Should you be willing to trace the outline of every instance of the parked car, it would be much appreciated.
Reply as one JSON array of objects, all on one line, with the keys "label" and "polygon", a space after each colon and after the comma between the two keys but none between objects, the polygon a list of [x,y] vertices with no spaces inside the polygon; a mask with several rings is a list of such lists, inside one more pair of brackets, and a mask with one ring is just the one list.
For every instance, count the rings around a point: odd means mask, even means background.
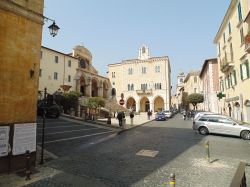
[{"label": "parked car", "polygon": [[158,121],[165,121],[167,118],[165,114],[166,113],[161,112],[157,112],[155,115],[155,120]]},{"label": "parked car", "polygon": [[198,117],[193,123],[193,130],[197,130],[200,134],[205,135],[212,133],[220,134],[237,136],[242,138],[245,140],[250,140],[250,124],[245,123],[237,121],[227,116],[218,114],[206,114],[208,115],[203,115]]},{"label": "parked car", "polygon": [[200,116],[210,114],[216,114],[212,112],[208,112],[204,111],[202,112],[197,112],[194,116],[194,121],[196,121]]},{"label": "parked car", "polygon": [[46,112],[46,117],[53,117],[57,118],[59,117],[61,113],[61,109],[60,106],[54,103],[48,106],[48,105],[46,106],[43,101],[38,101],[37,108],[37,115],[42,116],[43,116],[44,108]]},{"label": "parked car", "polygon": [[166,115],[167,118],[171,118],[173,114],[170,110],[165,110],[161,111]]}]

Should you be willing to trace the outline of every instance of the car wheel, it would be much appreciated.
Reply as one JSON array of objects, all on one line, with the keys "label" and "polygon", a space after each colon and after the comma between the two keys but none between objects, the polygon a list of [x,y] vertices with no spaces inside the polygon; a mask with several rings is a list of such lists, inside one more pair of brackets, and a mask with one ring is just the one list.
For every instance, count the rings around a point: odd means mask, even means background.
[{"label": "car wheel", "polygon": [[205,127],[200,127],[199,129],[199,133],[202,135],[207,135],[209,132],[207,128]]},{"label": "car wheel", "polygon": [[241,134],[241,138],[245,140],[250,140],[250,131],[242,131]]}]

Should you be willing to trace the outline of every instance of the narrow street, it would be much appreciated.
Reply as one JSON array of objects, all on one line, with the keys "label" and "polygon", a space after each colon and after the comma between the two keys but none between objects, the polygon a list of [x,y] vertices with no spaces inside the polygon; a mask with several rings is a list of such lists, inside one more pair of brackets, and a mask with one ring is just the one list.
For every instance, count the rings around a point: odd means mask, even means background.
[{"label": "narrow street", "polygon": [[[192,129],[192,121],[188,120],[184,121],[179,114],[174,117],[166,121],[153,121],[142,126],[120,134],[113,137],[106,141],[90,146],[83,146],[84,142],[75,144],[69,143],[74,147],[73,152],[67,150],[72,150],[66,142],[59,145],[53,143],[54,147],[49,149],[55,153],[59,152],[61,156],[59,158],[47,163],[45,167],[50,167],[61,172],[49,178],[45,178],[28,186],[32,187],[39,186],[124,186],[167,186],[170,174],[175,172],[176,178],[176,185],[185,187],[190,186],[199,186],[228,187],[240,161],[250,163],[250,142],[236,137],[220,136],[216,135],[202,136],[196,133]],[[211,164],[206,161],[205,142],[210,141],[210,146]],[[157,151],[152,153],[156,153],[142,156],[137,153],[143,150]],[[250,173],[249,166],[246,169],[248,183],[249,185]],[[65,151],[65,156],[61,155]]]}]

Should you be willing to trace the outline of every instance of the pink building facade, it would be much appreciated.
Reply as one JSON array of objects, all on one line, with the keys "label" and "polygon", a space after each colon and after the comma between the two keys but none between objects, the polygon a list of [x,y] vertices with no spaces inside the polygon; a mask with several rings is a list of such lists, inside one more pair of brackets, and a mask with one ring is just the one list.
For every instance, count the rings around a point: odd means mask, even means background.
[{"label": "pink building facade", "polygon": [[218,63],[216,58],[212,59],[206,59],[204,63],[200,74],[201,84],[203,92],[204,98],[204,106],[203,110],[217,113],[220,113],[219,108],[219,101],[217,97],[217,93],[219,92],[219,80],[218,67]]}]

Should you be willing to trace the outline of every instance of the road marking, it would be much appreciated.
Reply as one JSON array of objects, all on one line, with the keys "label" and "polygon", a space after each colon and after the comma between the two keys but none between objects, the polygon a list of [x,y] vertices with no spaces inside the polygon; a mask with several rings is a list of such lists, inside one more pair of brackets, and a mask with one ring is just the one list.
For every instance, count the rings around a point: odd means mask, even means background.
[{"label": "road marking", "polygon": [[143,156],[151,157],[155,157],[159,152],[160,151],[148,150],[140,150],[140,151],[136,153],[136,155]]},{"label": "road marking", "polygon": [[[92,134],[81,136],[69,138],[61,139],[50,141],[45,142],[43,143],[47,144],[55,142],[58,142],[70,140],[79,139],[87,137],[94,136],[98,135],[105,134],[113,132],[114,131],[106,131],[108,132],[104,132]],[[37,143],[40,145],[41,145],[41,143]]]},{"label": "road marking", "polygon": [[[85,131],[95,129],[99,129],[97,128],[90,128],[86,129],[87,128],[78,130],[65,131],[52,133],[44,133],[47,135],[58,134],[70,132],[83,131]],[[42,135],[42,133],[37,134],[40,135]]]},{"label": "road marking", "polygon": [[[65,128],[72,127],[80,127],[84,125],[66,125],[68,126],[64,126],[50,127],[45,127],[45,129],[59,128],[61,127]],[[40,127],[41,128],[36,128],[39,130],[40,129],[44,129]]]},{"label": "road marking", "polygon": [[[61,123],[59,124],[64,123],[70,123],[68,122],[63,121],[59,122],[61,121],[55,122],[51,122],[45,121],[46,124]],[[44,123],[42,122],[37,122],[38,125],[42,125]]]}]

